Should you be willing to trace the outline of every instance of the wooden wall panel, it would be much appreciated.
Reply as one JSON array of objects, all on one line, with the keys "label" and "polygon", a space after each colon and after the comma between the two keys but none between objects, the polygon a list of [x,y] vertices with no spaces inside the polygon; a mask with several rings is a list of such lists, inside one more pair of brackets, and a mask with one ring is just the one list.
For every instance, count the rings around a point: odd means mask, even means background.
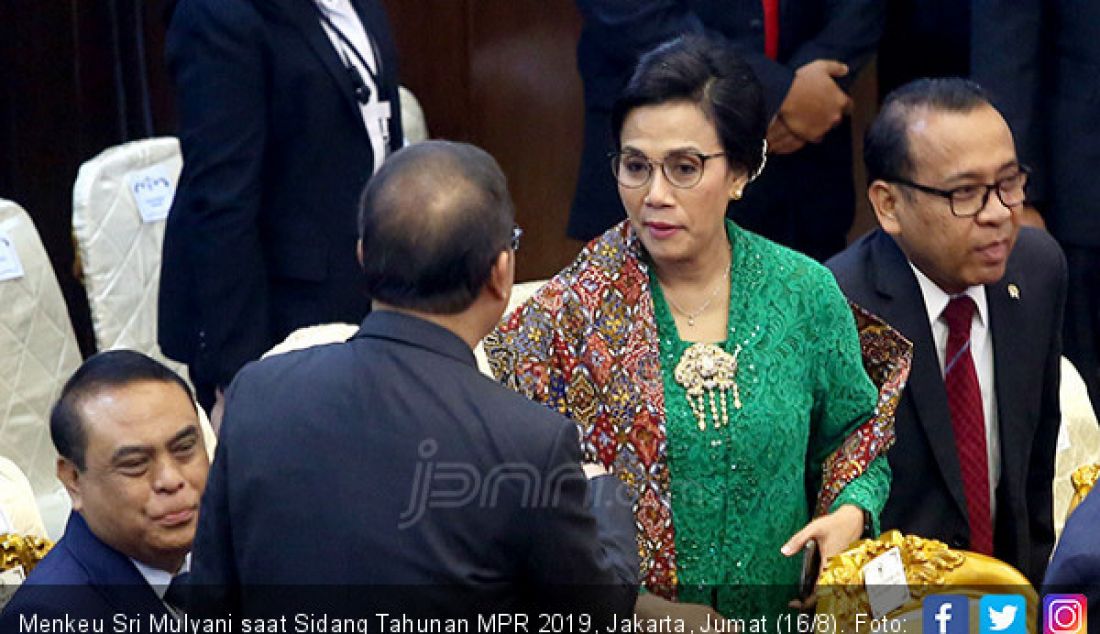
[{"label": "wooden wall panel", "polygon": [[582,83],[576,69],[576,45],[582,22],[572,0],[500,0],[473,2],[471,84],[475,138],[504,165],[517,208],[517,220],[527,233],[527,241],[518,259],[518,278],[525,279],[549,277],[568,263],[579,249],[579,244],[565,237],[568,212],[575,186],[582,145],[583,115]]},{"label": "wooden wall panel", "polygon": [[431,137],[471,142],[469,43],[469,10],[467,0],[385,0],[385,4],[399,51],[399,66],[401,82],[415,94],[423,106]]},{"label": "wooden wall panel", "polygon": [[398,44],[403,82],[415,92],[423,104],[431,136],[471,142],[487,150],[503,165],[517,209],[517,220],[526,233],[516,275],[521,280],[548,277],[570,262],[581,246],[564,235],[581,152],[583,120],[581,82],[576,69],[575,49],[582,22],[572,0],[429,0],[414,3],[392,0],[386,2]]}]

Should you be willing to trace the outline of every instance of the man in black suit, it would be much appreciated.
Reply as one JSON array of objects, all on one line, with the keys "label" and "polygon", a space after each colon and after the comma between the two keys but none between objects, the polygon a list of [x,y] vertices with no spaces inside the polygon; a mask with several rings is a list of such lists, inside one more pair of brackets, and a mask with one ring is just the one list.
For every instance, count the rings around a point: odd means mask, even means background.
[{"label": "man in black suit", "polygon": [[585,20],[578,49],[578,67],[585,86],[585,144],[567,233],[574,238],[588,240],[625,218],[607,155],[614,150],[609,113],[641,56],[661,43],[685,33],[703,33],[726,40],[752,67],[764,87],[770,123],[768,167],[730,208],[731,217],[746,228],[821,260],[844,248],[854,212],[854,193],[851,183],[851,131],[845,113],[851,104],[845,90],[876,48],[883,23],[884,0],[852,0],[841,2],[818,0],[576,0]]},{"label": "man in black suit", "polygon": [[593,479],[593,511],[587,509],[576,424],[502,387],[478,371],[472,349],[498,321],[510,297],[519,234],[503,174],[491,156],[469,145],[435,141],[411,146],[393,155],[367,186],[361,207],[359,258],[375,308],[349,342],[275,356],[246,367],[229,388],[225,418],[196,537],[194,583],[226,592],[212,600],[234,613],[267,610],[268,585],[323,584],[335,594],[366,583],[374,588],[352,594],[353,612],[374,614],[366,606],[407,595],[415,603],[400,608],[415,614],[454,615],[490,605],[503,614],[533,608],[560,609],[591,608],[601,616],[632,611],[639,569],[630,502],[614,476]]},{"label": "man in black suit", "polygon": [[61,539],[28,577],[0,617],[0,632],[25,631],[20,618],[100,619],[113,626],[115,614],[175,622],[170,610],[182,606],[168,593],[175,576],[185,574],[198,520],[198,509],[209,466],[196,408],[188,385],[170,369],[137,352],[116,349],[90,357],[67,382],[51,414],[50,433],[59,455],[58,475],[73,501],[73,511]]},{"label": "man in black suit", "polygon": [[952,546],[990,553],[1016,566],[1036,584],[1041,580],[1053,542],[1051,487],[1060,414],[1058,400],[1061,322],[1066,290],[1066,261],[1054,240],[1043,231],[1018,226],[1028,174],[1018,162],[1010,129],[979,87],[961,78],[914,81],[891,94],[866,134],[865,151],[870,200],[881,226],[827,263],[849,298],[887,320],[915,344],[912,371],[896,415],[897,443],[889,457],[894,476],[892,492],[882,516],[882,526],[944,541]]},{"label": "man in black suit", "polygon": [[395,55],[380,0],[180,0],[173,13],[167,37],[167,59],[177,87],[183,170],[166,231],[159,303],[159,342],[165,354],[188,365],[201,402],[207,408],[240,368],[300,326],[334,321],[359,322],[369,309],[369,298],[359,287],[355,258],[355,198],[388,153],[402,146]]},{"label": "man in black suit", "polygon": [[1033,169],[1024,216],[1024,223],[1048,227],[1066,253],[1069,275],[1064,332],[1064,353],[1082,373],[1093,402],[1100,402],[1100,207],[1100,180],[1094,177],[1100,170],[1100,127],[1083,123],[1095,120],[1100,103],[1100,2],[1053,2],[1037,0],[890,0],[877,66],[880,90],[884,92],[918,77],[960,75],[970,77],[988,91],[1013,131],[1021,161]]}]

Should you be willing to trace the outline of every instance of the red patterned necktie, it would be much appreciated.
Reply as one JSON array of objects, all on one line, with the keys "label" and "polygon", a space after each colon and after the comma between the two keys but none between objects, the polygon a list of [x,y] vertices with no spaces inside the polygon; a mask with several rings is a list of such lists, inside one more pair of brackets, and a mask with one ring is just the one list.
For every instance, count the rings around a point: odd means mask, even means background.
[{"label": "red patterned necktie", "polygon": [[779,47],[779,0],[762,0],[763,14],[764,18],[765,50],[766,56],[773,60],[777,59]]},{"label": "red patterned necktie", "polygon": [[944,379],[967,505],[972,551],[992,555],[993,537],[990,503],[988,458],[985,425],[981,393],[971,352],[970,332],[975,305],[971,297],[963,295],[951,299],[943,314],[949,330],[945,362]]}]

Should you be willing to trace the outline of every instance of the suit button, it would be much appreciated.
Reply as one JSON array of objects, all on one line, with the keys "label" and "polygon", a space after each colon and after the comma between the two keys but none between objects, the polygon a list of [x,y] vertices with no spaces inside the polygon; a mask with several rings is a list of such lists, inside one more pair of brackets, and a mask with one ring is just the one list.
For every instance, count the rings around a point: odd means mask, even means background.
[{"label": "suit button", "polygon": [[756,18],[749,21],[749,27],[754,30],[761,30],[763,27],[763,20]]},{"label": "suit button", "polygon": [[955,549],[961,549],[965,548],[966,544],[965,540],[960,537],[955,537],[950,540],[950,546]]}]

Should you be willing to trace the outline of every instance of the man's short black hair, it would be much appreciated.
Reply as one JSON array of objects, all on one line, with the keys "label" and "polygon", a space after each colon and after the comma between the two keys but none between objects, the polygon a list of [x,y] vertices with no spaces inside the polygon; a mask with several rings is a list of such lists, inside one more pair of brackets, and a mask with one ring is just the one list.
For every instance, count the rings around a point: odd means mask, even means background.
[{"label": "man's short black hair", "polygon": [[713,124],[728,162],[743,169],[749,174],[755,174],[763,161],[763,143],[767,127],[763,89],[752,69],[727,45],[703,36],[690,35],[678,37],[657,47],[643,56],[612,110],[612,127],[615,148],[620,148],[622,127],[628,114],[636,108],[686,100],[699,106],[708,120]]},{"label": "man's short black hair", "polygon": [[993,105],[987,93],[975,82],[958,77],[917,79],[894,90],[887,96],[877,116],[866,131],[864,145],[864,159],[868,182],[901,178],[910,179],[915,166],[910,151],[907,128],[914,114],[921,111],[936,111],[966,113],[981,107]]},{"label": "man's short black hair", "polygon": [[87,444],[87,434],[79,410],[83,400],[108,388],[117,388],[144,381],[153,381],[176,384],[181,388],[194,406],[193,394],[189,385],[174,371],[142,353],[130,350],[111,350],[96,354],[86,360],[66,382],[59,398],[52,410],[50,420],[50,434],[58,454],[71,462],[82,472],[86,467],[85,456]]},{"label": "man's short black hair", "polygon": [[370,296],[393,306],[433,314],[456,314],[472,304],[488,280],[493,262],[509,246],[514,222],[514,209],[505,177],[495,160],[484,151],[469,144],[432,140],[403,148],[390,157],[368,183],[360,202],[359,229],[363,255],[362,268]]}]

